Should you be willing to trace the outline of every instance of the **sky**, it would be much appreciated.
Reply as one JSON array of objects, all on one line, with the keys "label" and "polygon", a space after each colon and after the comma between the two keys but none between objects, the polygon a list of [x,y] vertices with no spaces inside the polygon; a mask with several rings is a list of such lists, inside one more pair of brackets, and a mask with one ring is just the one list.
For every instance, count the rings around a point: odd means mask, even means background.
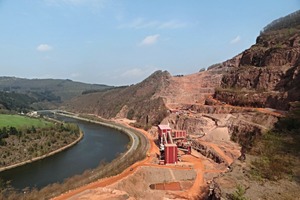
[{"label": "sky", "polygon": [[24,78],[58,78],[96,84],[104,84],[117,86],[135,84],[143,80],[157,70],[167,70],[173,75],[194,73],[213,64],[222,62],[233,57],[253,45],[261,30],[272,21],[300,9],[300,0],[149,0],[0,0],[0,76],[12,76]]}]

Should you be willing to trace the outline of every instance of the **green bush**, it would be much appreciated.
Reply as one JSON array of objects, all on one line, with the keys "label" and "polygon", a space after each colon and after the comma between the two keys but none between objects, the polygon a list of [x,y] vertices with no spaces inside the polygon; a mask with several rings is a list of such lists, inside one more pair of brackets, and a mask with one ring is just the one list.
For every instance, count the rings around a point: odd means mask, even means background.
[{"label": "green bush", "polygon": [[245,198],[244,196],[246,191],[244,187],[240,185],[238,185],[236,190],[235,192],[231,194],[229,199],[234,200],[247,200],[246,196]]}]

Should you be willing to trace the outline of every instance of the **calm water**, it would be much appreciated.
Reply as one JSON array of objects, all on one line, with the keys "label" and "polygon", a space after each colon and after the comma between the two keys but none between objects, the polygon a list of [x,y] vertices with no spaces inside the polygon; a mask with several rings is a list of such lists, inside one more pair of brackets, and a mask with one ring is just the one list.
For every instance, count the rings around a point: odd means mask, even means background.
[{"label": "calm water", "polygon": [[36,162],[9,170],[0,173],[0,178],[6,181],[11,180],[12,186],[18,189],[22,189],[26,187],[35,187],[40,188],[52,183],[58,182],[62,182],[64,179],[83,172],[88,169],[97,167],[102,160],[109,162],[113,160],[117,155],[125,151],[129,140],[127,135],[116,130],[99,125],[63,117],[63,121],[73,122],[78,124],[80,128],[84,133],[84,137],[80,142],[69,149],[55,155]]}]

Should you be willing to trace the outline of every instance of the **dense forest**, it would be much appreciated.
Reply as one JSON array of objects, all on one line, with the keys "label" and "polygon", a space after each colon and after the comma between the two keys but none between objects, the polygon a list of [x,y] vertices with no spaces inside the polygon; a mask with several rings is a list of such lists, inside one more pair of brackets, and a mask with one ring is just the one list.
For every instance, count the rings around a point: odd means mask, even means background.
[{"label": "dense forest", "polygon": [[71,99],[82,94],[92,93],[110,89],[115,87],[105,85],[97,84],[89,84],[77,82],[68,79],[64,80],[58,79],[27,79],[12,77],[0,77],[0,112],[4,110],[22,112],[26,112],[32,110],[46,109],[53,108],[59,106],[63,102]]},{"label": "dense forest", "polygon": [[8,92],[0,92],[0,111],[3,110],[7,110],[21,112],[25,112],[31,109],[31,104],[37,101],[38,100],[25,94],[21,94],[13,92],[12,93]]},{"label": "dense forest", "polygon": [[21,127],[7,126],[0,128],[0,167],[8,166],[14,164],[24,161],[29,160],[35,157],[44,155],[60,148],[75,141],[79,136],[80,131],[77,125],[73,124],[61,124],[51,125],[52,124],[42,127],[31,126],[27,127]]}]

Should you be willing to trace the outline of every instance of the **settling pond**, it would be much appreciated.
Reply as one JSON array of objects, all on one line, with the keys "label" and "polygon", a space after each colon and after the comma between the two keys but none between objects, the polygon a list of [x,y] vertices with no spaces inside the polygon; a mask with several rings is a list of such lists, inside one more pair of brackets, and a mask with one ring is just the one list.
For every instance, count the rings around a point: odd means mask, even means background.
[{"label": "settling pond", "polygon": [[83,139],[78,143],[72,147],[64,151],[44,159],[0,173],[0,178],[5,181],[11,180],[11,185],[17,189],[23,189],[27,187],[32,188],[32,187],[41,188],[46,186],[49,184],[57,182],[61,182],[65,179],[81,173],[88,169],[96,168],[101,161],[110,162],[120,154],[126,151],[129,140],[128,136],[126,134],[114,129],[91,123],[65,117],[57,116],[58,119],[63,121],[76,123],[84,133]]}]

